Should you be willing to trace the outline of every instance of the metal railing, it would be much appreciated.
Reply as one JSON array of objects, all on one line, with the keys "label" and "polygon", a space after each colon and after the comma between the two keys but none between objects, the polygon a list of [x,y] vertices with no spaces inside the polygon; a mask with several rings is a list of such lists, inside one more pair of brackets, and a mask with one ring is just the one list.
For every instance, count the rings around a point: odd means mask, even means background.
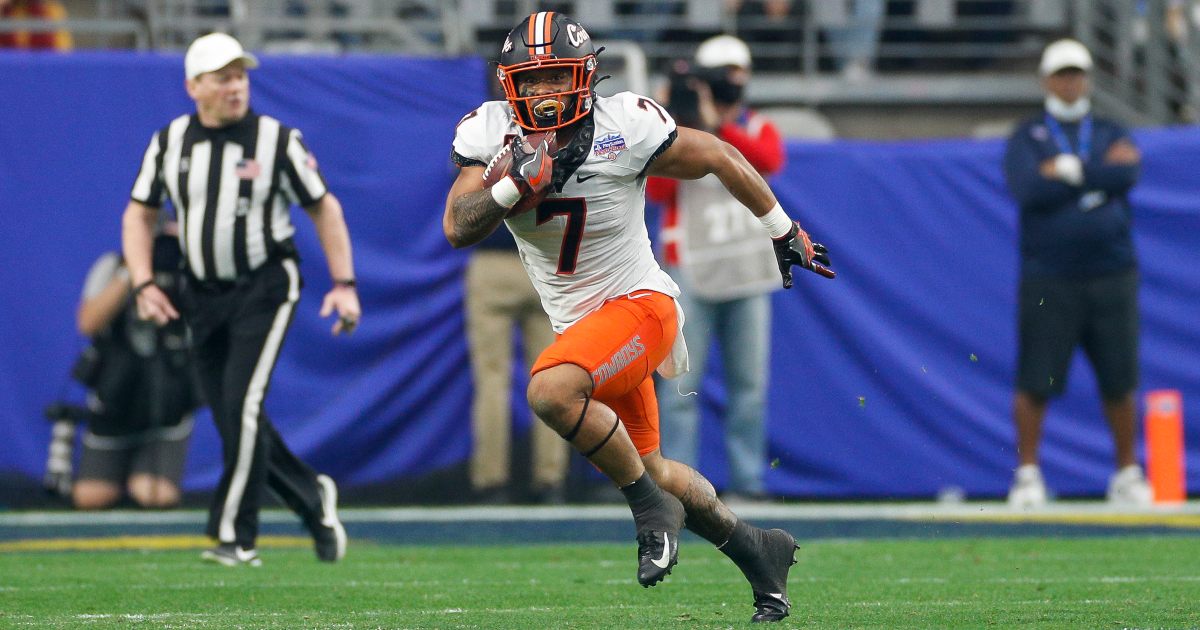
[{"label": "metal railing", "polygon": [[462,48],[462,43],[456,39],[460,31],[452,26],[452,4],[411,0],[144,0],[142,4],[153,46],[160,48],[182,48],[199,35],[218,30],[237,36],[249,48],[285,50],[296,52],[336,52],[348,50],[402,52],[421,55],[440,54]]},{"label": "metal railing", "polygon": [[[234,33],[250,48],[294,52],[376,51],[426,55],[478,54],[492,60],[506,32],[532,10],[564,10],[584,23],[597,41],[627,40],[639,48],[651,73],[675,58],[691,56],[698,42],[721,31],[737,34],[752,44],[757,72],[751,95],[771,104],[876,103],[946,103],[1029,102],[1040,97],[1035,75],[1037,60],[1046,42],[1071,34],[1089,46],[1096,58],[1096,102],[1137,124],[1165,123],[1194,116],[1200,77],[1200,35],[1188,9],[1200,0],[858,0],[796,0],[774,3],[767,0],[642,0],[638,2],[590,0],[95,0],[93,15],[60,22],[0,20],[0,32],[70,29],[77,39],[142,48],[182,49],[196,36],[216,30]],[[857,33],[857,49],[864,61],[855,68],[845,41],[848,33]],[[1169,12],[1183,6],[1182,32],[1177,15],[1171,30]]]},{"label": "metal railing", "polygon": [[[1090,49],[1096,61],[1093,77],[1095,97],[1100,105],[1135,123],[1148,124],[1184,121],[1195,122],[1200,85],[1200,26],[1188,12],[1189,8],[1200,9],[1200,5],[1185,3],[1170,4],[1164,0],[1152,0],[1142,3],[1125,0],[1075,0],[1074,35]],[[1169,10],[1184,12],[1170,16]]]}]

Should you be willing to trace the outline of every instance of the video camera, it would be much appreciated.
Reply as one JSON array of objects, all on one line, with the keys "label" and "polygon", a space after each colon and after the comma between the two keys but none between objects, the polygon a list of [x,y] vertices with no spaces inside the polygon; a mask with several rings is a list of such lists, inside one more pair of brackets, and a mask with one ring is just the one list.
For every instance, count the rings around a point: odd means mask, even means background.
[{"label": "video camera", "polygon": [[710,86],[724,80],[727,71],[723,68],[711,68],[696,66],[686,59],[676,59],[670,65],[667,73],[669,88],[666,108],[679,125],[694,128],[703,128],[703,123],[699,111],[699,93],[696,85],[701,84]]}]

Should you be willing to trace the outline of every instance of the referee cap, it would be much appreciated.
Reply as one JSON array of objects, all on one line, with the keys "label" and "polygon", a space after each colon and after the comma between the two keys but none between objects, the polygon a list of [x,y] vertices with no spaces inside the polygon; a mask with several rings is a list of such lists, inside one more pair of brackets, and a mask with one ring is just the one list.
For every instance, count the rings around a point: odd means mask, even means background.
[{"label": "referee cap", "polygon": [[1048,45],[1044,50],[1039,67],[1040,74],[1045,78],[1067,68],[1076,68],[1087,72],[1092,69],[1093,61],[1088,49],[1079,41],[1072,39],[1060,39]]},{"label": "referee cap", "polygon": [[222,33],[212,33],[198,38],[189,46],[185,56],[185,71],[187,79],[194,79],[204,73],[219,70],[236,60],[242,60],[247,69],[258,67],[258,60],[254,55],[247,53],[236,39],[229,35]]},{"label": "referee cap", "polygon": [[715,68],[727,66],[734,66],[748,70],[751,65],[751,55],[749,47],[739,38],[729,35],[718,35],[703,42],[698,48],[695,54],[695,60],[697,65],[708,68]]}]

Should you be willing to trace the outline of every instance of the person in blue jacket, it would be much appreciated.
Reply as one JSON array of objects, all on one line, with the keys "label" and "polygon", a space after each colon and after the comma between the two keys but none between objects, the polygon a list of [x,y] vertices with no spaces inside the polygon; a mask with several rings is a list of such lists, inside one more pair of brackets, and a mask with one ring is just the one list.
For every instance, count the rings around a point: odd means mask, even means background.
[{"label": "person in blue jacket", "polygon": [[1004,166],[1008,186],[1020,209],[1019,349],[1014,407],[1019,465],[1007,500],[1015,508],[1038,508],[1047,502],[1047,490],[1038,463],[1038,447],[1048,400],[1062,393],[1074,350],[1081,346],[1094,368],[1116,451],[1116,471],[1108,483],[1108,501],[1126,505],[1147,505],[1153,496],[1135,456],[1135,391],[1138,380],[1138,267],[1131,235],[1132,213],[1127,196],[1139,177],[1140,154],[1123,126],[1093,115],[1089,98],[1092,57],[1080,42],[1064,38],[1046,47],[1039,68],[1046,97],[1044,111],[1017,127],[1007,143]]}]

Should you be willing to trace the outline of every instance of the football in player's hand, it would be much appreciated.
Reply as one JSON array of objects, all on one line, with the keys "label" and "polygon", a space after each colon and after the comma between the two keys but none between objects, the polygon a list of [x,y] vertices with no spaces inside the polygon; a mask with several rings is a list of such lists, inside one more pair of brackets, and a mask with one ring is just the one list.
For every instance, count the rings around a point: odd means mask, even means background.
[{"label": "football in player's hand", "polygon": [[[531,186],[532,182],[522,181],[516,182],[523,193],[521,198],[505,216],[513,217],[533,209],[551,192],[552,187],[549,181],[549,170],[547,170],[547,181],[538,182],[538,187]],[[519,139],[518,159],[534,159],[532,156],[544,141],[547,146],[546,157],[551,161],[547,169],[552,169],[552,160],[557,151],[556,137],[553,131],[531,133]],[[501,149],[484,171],[483,179],[485,188],[489,188],[512,173],[514,156],[513,142]],[[535,164],[531,164],[532,170],[538,170]]]}]

